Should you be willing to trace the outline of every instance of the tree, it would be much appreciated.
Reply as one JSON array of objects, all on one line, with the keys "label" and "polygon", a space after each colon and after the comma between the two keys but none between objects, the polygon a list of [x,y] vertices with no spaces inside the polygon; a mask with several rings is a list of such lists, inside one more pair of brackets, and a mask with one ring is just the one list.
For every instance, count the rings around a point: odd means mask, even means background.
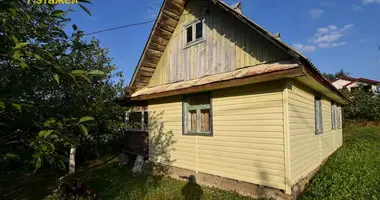
[{"label": "tree", "polygon": [[333,81],[340,77],[345,76],[349,76],[349,73],[344,71],[341,67],[341,70],[340,71],[335,73],[335,74],[324,73],[322,74],[327,80],[332,81]]},{"label": "tree", "polygon": [[[74,154],[76,147],[93,138],[87,133],[101,129],[105,132],[101,134],[109,134],[123,126],[123,108],[113,103],[112,99],[121,94],[121,82],[115,84],[112,80],[115,69],[107,55],[108,51],[101,48],[97,40],[87,41],[83,40],[83,33],[74,25],[74,33],[69,37],[63,30],[70,18],[68,18],[68,11],[57,10],[53,5],[29,5],[24,0],[0,1],[1,10],[0,17],[0,111],[0,158],[0,162],[12,159],[21,160],[25,163],[32,163],[37,170],[42,164],[47,163],[65,168],[69,147]],[[78,2],[89,2],[86,0],[82,0]]]},{"label": "tree", "polygon": [[362,121],[380,121],[380,93],[367,90],[364,86],[359,86],[358,88],[349,92],[348,93],[346,89],[346,94],[348,94],[352,102],[352,103],[344,107],[344,118],[347,119]]}]

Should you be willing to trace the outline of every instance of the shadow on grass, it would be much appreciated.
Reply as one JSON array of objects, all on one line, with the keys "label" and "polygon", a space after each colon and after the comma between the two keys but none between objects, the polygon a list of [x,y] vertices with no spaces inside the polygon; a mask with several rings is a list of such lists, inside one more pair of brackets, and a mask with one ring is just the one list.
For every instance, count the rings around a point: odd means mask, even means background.
[{"label": "shadow on grass", "polygon": [[43,168],[36,173],[25,173],[17,172],[9,173],[0,177],[0,199],[10,199],[14,200],[29,199],[41,199],[50,194],[52,190],[56,189],[58,185],[58,178],[64,174],[56,169],[47,168]]}]

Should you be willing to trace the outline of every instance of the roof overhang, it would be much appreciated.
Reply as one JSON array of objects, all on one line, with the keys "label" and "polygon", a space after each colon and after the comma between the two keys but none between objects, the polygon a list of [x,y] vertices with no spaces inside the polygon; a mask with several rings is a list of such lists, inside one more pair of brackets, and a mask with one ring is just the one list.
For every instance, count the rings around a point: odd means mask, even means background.
[{"label": "roof overhang", "polygon": [[228,72],[211,75],[204,77],[190,80],[150,87],[146,87],[130,95],[132,100],[145,100],[169,96],[193,93],[202,92],[213,90],[239,86],[276,80],[288,78],[292,78],[305,75],[302,66],[298,63],[286,60],[278,62],[263,64],[247,67],[230,72]]}]

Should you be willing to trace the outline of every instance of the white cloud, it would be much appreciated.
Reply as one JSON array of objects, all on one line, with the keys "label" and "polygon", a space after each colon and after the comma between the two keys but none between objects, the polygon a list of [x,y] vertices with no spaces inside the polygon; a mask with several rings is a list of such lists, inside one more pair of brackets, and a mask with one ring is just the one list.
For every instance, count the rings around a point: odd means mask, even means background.
[{"label": "white cloud", "polygon": [[324,34],[322,33],[326,33],[330,30],[327,28],[318,28],[317,31],[318,29],[318,33]]},{"label": "white cloud", "polygon": [[316,49],[316,47],[314,46],[309,45],[297,44],[293,44],[293,47],[299,51],[302,52],[306,53],[310,52],[314,52]]},{"label": "white cloud", "polygon": [[316,8],[313,9],[308,12],[308,13],[312,20],[313,19],[318,19],[324,12],[323,10]]},{"label": "white cloud", "polygon": [[362,3],[365,5],[371,4],[375,3],[380,4],[380,0],[362,0]]},{"label": "white cloud", "polygon": [[315,34],[308,40],[307,40],[306,44],[296,43],[292,45],[294,48],[301,52],[314,52],[319,48],[333,48],[346,45],[348,43],[339,41],[342,37],[344,37],[347,33],[354,25],[355,24],[347,24],[340,28],[335,25],[329,25],[325,27],[318,28]]},{"label": "white cloud", "polygon": [[334,25],[330,25],[329,24],[328,29],[333,30],[337,30],[337,27]]},{"label": "white cloud", "polygon": [[328,43],[321,43],[317,45],[321,48],[329,48],[330,46],[330,44]]},{"label": "white cloud", "polygon": [[[324,43],[328,43],[330,44],[338,40],[345,35],[346,32],[354,26],[354,24],[347,24],[342,27],[343,28],[338,29],[338,27],[334,25],[330,25],[326,27],[322,28],[318,28],[316,33],[313,39],[313,41],[315,44]],[[321,46],[325,46],[327,45],[323,45]]]},{"label": "white cloud", "polygon": [[343,46],[347,44],[347,42],[342,42],[338,43],[334,43],[330,45],[333,47]]}]

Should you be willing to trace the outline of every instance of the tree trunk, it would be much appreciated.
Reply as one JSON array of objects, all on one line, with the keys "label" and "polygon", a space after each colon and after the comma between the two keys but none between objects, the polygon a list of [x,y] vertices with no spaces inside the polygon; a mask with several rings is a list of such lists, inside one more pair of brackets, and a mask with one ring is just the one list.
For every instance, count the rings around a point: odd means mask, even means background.
[{"label": "tree trunk", "polygon": [[75,160],[76,150],[76,146],[72,145],[70,150],[69,165],[69,174],[71,174],[75,173]]}]

